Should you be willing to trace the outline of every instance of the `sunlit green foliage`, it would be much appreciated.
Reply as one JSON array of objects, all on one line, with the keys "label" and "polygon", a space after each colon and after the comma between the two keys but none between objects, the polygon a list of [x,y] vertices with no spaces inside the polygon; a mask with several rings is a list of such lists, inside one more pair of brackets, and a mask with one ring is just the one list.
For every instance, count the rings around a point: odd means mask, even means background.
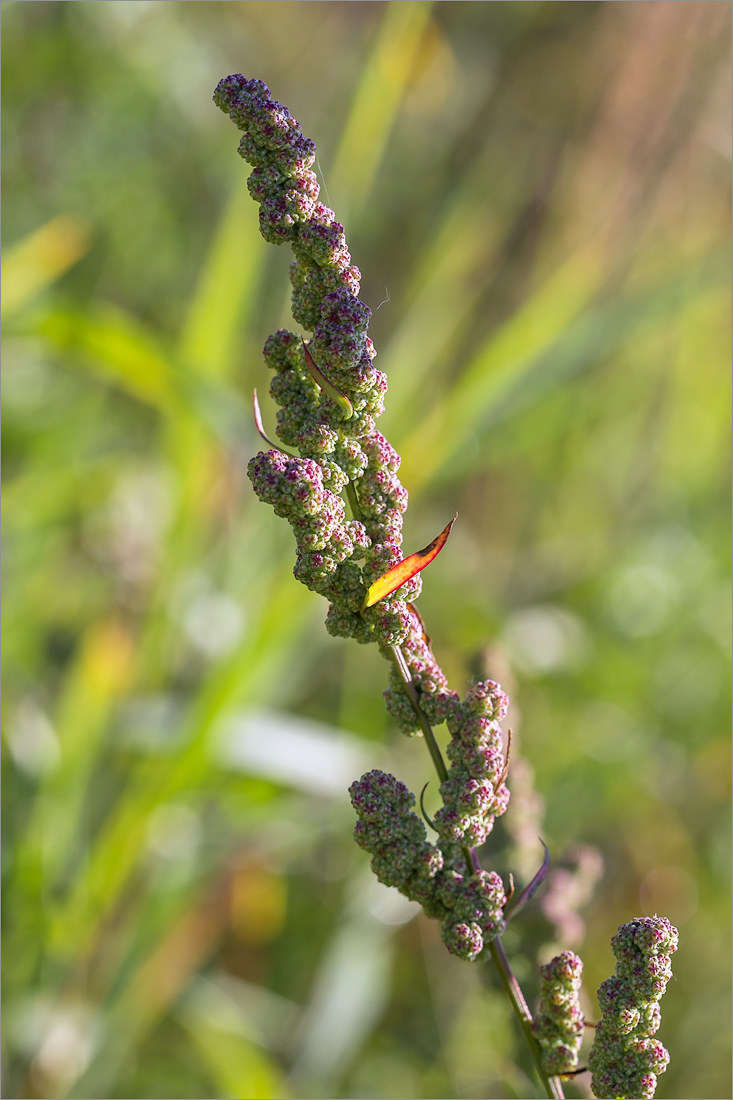
[{"label": "sunlit green foliage", "polygon": [[[522,887],[542,860],[539,831],[559,869],[579,841],[599,848],[606,868],[579,926],[558,932],[537,895],[504,937],[519,978],[536,996],[541,963],[557,949],[581,950],[590,994],[613,969],[609,937],[632,916],[664,913],[681,932],[660,1035],[672,1058],[656,1095],[726,1097],[729,1093],[729,695],[730,13],[728,4],[499,3],[67,3],[3,4],[3,580],[3,1071],[5,1096],[246,1097],[528,1097],[533,1087],[503,999],[481,991],[474,969],[447,955],[435,927],[371,882],[366,856],[351,841],[350,781],[385,763],[417,791],[431,776],[427,753],[400,738],[384,712],[385,667],[375,652],[327,636],[324,603],[293,580],[290,533],[250,492],[245,463],[260,446],[250,411],[253,385],[266,392],[261,348],[268,334],[289,321],[287,255],[262,243],[232,128],[210,101],[217,80],[232,71],[262,78],[317,142],[324,196],[345,224],[389,390],[382,429],[403,454],[402,479],[411,493],[405,546],[423,547],[457,510],[451,541],[429,570],[419,606],[440,662],[461,692],[472,675],[491,674],[510,690],[516,744],[512,806],[488,845]],[[545,807],[521,800],[530,761]],[[265,428],[273,434],[274,409],[262,400]],[[510,819],[531,829],[520,845]]]}]

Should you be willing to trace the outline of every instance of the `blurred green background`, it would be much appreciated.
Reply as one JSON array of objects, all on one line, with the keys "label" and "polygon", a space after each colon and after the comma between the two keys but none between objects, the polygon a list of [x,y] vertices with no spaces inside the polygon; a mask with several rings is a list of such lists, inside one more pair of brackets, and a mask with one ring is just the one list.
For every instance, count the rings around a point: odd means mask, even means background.
[{"label": "blurred green background", "polygon": [[[590,1018],[598,1014],[593,991],[614,968],[608,940],[622,921],[659,911],[681,929],[660,1035],[673,1057],[658,1097],[730,1097],[729,535],[730,183],[730,3],[91,2],[3,3],[4,696],[3,701],[3,1096],[37,1097],[534,1097],[527,1058],[502,995],[442,948],[437,927],[371,879],[365,854],[352,843],[348,784],[373,765],[391,769],[437,806],[427,752],[395,731],[382,708],[387,669],[377,652],[326,635],[324,602],[294,582],[291,533],[250,491],[245,463],[261,447],[250,416],[251,389],[259,387],[266,427],[275,428],[260,347],[289,317],[288,254],[261,241],[233,126],[210,102],[217,80],[233,71],[264,79],[318,145],[322,195],[345,225],[390,391],[380,427],[403,454],[406,553],[426,544],[456,510],[461,515],[447,548],[428,572],[419,607],[453,688],[489,673],[511,690],[515,748],[510,809],[483,852],[484,863],[526,884],[541,860],[540,834],[553,854],[551,879],[504,941],[530,1000],[538,994],[537,965],[559,946],[581,950]],[[567,1095],[589,1095],[581,1078]]]}]

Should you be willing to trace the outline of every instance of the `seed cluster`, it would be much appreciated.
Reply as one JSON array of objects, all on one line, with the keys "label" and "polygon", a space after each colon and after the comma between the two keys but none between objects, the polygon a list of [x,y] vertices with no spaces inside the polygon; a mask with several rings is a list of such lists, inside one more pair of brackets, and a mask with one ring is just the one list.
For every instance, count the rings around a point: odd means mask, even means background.
[{"label": "seed cluster", "polygon": [[346,520],[343,500],[324,485],[323,467],[313,459],[287,456],[277,449],[259,453],[250,463],[249,474],[258,497],[272,505],[276,513],[289,521],[296,537],[297,553],[294,574],[307,587],[329,598],[337,595],[340,606],[350,613],[359,609],[364,593],[361,571],[352,558],[364,553],[369,544],[363,524],[355,520]]},{"label": "seed cluster", "polygon": [[507,901],[501,877],[495,872],[480,870],[466,877],[455,870],[448,870],[444,876],[442,896],[451,899],[449,916],[444,920],[441,932],[442,939],[451,953],[469,961],[477,959],[483,952],[489,942],[504,931],[505,925],[503,910]]},{"label": "seed cluster", "polygon": [[488,942],[504,930],[503,909],[506,899],[501,877],[493,872],[479,871],[465,877],[457,868],[462,858],[457,846],[447,846],[444,850],[427,842],[425,825],[412,810],[416,798],[405,785],[393,776],[375,769],[365,774],[348,789],[357,815],[354,836],[358,844],[372,855],[371,866],[378,879],[386,885],[395,887],[407,897],[420,903],[427,915],[442,921],[442,938],[449,950],[460,957],[471,960],[478,958]]},{"label": "seed cluster", "polygon": [[594,1043],[589,1059],[592,1078],[591,1087],[595,1097],[619,1100],[638,1098],[644,1099],[654,1097],[658,1075],[664,1072],[669,1061],[669,1054],[661,1043],[654,1038],[661,1021],[659,1002],[672,975],[671,956],[678,948],[678,932],[666,918],[655,916],[650,918],[637,918],[621,926],[611,942],[617,962],[615,975],[603,982],[598,991],[599,1004],[603,1015],[596,1027]]},{"label": "seed cluster", "polygon": [[[264,349],[265,361],[275,371],[269,391],[278,405],[277,432],[284,445],[297,447],[303,459],[312,459],[312,465],[285,467],[274,451],[257,454],[248,471],[256,492],[292,523],[298,544],[295,576],[331,601],[325,625],[332,634],[379,642],[386,649],[407,640],[412,626],[406,603],[420,594],[420,578],[414,579],[362,615],[358,613],[367,586],[401,559],[402,519],[408,496],[398,477],[399,456],[374,425],[382,410],[388,380],[372,363],[376,353],[367,332],[371,311],[358,297],[360,272],[351,262],[343,227],[319,200],[319,185],[312,170],[316,148],[284,106],[273,100],[265,83],[236,74],[219,81],[213,100],[243,132],[238,153],[254,167],[247,186],[260,207],[260,229],[267,242],[291,244],[292,309],[295,320],[313,334],[307,349],[327,381],[349,401],[341,403],[318,386],[307,369],[302,340],[297,334],[283,329],[269,337]],[[352,482],[359,507],[359,528],[346,526],[335,498]],[[297,481],[311,503],[323,499],[327,515],[317,516],[317,506],[304,513],[304,500],[293,495],[290,479]]]},{"label": "seed cluster", "polygon": [[541,976],[541,987],[539,1009],[531,1027],[541,1047],[543,1068],[549,1076],[571,1073],[577,1068],[579,1051],[582,1043],[584,1019],[579,1003],[579,995],[583,965],[579,956],[570,951],[565,951],[540,968]]},{"label": "seed cluster", "polygon": [[492,681],[480,682],[470,689],[462,701],[452,706],[447,722],[452,739],[446,751],[451,762],[447,780],[440,785],[443,807],[435,814],[435,825],[444,840],[471,846],[482,846],[492,829],[495,817],[504,813],[509,803],[509,791],[503,781],[505,766],[501,731],[498,721],[506,716],[509,700],[498,684]]}]

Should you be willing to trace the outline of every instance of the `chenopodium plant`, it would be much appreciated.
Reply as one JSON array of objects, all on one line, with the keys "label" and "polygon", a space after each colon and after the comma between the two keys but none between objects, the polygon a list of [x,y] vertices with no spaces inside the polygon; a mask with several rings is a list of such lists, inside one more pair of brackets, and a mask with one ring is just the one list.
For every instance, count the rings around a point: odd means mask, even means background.
[{"label": "chenopodium plant", "polygon": [[[439,921],[447,950],[467,961],[492,959],[528,1041],[546,1095],[562,1097],[561,1077],[576,1073],[584,1022],[578,999],[582,962],[566,951],[543,968],[539,1013],[533,1019],[500,940],[507,921],[507,890],[499,874],[482,868],[477,853],[508,806],[507,759],[500,725],[509,703],[499,684],[489,680],[474,684],[462,700],[447,684],[414,603],[421,591],[421,571],[445,546],[453,520],[427,548],[402,558],[402,524],[409,497],[398,476],[400,456],[374,425],[382,410],[388,379],[373,363],[376,352],[367,333],[371,311],[359,298],[360,271],[351,261],[343,226],[321,201],[314,171],[315,145],[262,81],[232,74],[218,83],[213,100],[243,133],[238,151],[253,167],[247,187],[259,206],[260,231],[267,242],[291,245],[292,317],[310,336],[282,329],[267,338],[264,362],[274,371],[269,391],[277,406],[277,446],[265,437],[255,394],[255,421],[270,448],[252,459],[247,470],[257,495],[291,524],[296,540],[295,578],[329,601],[325,625],[331,634],[375,644],[391,665],[385,707],[405,735],[423,735],[440,780],[441,806],[431,823],[438,840],[431,844],[411,792],[396,777],[374,769],[353,783],[349,791],[356,814],[355,839],[371,856],[371,867],[380,881],[420,903],[426,915]],[[624,924],[612,943],[619,962],[617,975],[601,985],[600,1002],[603,1011],[590,1060],[596,1097],[650,1097],[669,1055],[652,1037],[659,1026],[658,1001],[670,972],[669,956],[677,947],[677,931],[663,918],[653,917]],[[432,729],[445,721],[451,736],[446,767]],[[513,916],[539,885],[548,861],[512,907]]]}]

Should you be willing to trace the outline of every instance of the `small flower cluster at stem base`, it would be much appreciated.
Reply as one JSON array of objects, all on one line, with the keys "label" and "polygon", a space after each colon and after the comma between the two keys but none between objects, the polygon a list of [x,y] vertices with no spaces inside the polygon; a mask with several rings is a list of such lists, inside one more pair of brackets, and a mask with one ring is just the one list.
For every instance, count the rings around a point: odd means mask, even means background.
[{"label": "small flower cluster at stem base", "polygon": [[465,865],[460,849],[454,845],[442,849],[428,842],[424,824],[412,810],[416,798],[403,783],[390,774],[374,769],[364,775],[349,788],[352,804],[357,814],[354,836],[357,843],[372,855],[371,868],[384,885],[395,887],[408,898],[421,904],[427,916],[442,921],[442,939],[452,953],[469,960],[477,959],[490,941],[504,930],[503,910],[506,900],[503,882],[498,874],[481,870],[465,876],[458,868]]},{"label": "small flower cluster at stem base", "polygon": [[621,926],[612,940],[612,948],[617,961],[616,974],[601,984],[597,994],[602,1016],[596,1027],[594,1042],[589,1059],[589,1068],[592,1074],[591,1089],[598,1100],[645,1100],[654,1096],[658,1075],[664,1072],[669,1061],[669,1053],[655,1037],[661,1021],[659,1002],[672,975],[671,956],[678,948],[678,932],[666,918],[655,916],[650,918],[637,918]]},{"label": "small flower cluster at stem base", "polygon": [[584,1018],[579,1003],[583,964],[579,956],[571,951],[565,951],[540,968],[541,976],[541,988],[538,1013],[532,1024],[532,1030],[541,1047],[542,1067],[549,1076],[572,1073],[578,1067],[578,1058],[583,1036]]}]

